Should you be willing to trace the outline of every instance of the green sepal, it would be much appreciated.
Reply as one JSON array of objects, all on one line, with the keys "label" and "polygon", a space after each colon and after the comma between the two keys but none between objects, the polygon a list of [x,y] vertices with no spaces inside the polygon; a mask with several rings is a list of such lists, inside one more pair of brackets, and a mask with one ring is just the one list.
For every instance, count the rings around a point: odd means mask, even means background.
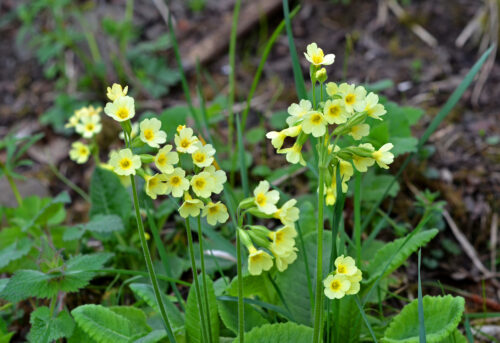
[{"label": "green sepal", "polygon": [[142,154],[140,155],[139,155],[141,159],[141,162],[145,164],[148,164],[153,162],[154,161],[154,157],[152,155],[146,154]]},{"label": "green sepal", "polygon": [[240,202],[238,207],[241,209],[247,209],[255,205],[254,197],[249,197],[244,199]]}]

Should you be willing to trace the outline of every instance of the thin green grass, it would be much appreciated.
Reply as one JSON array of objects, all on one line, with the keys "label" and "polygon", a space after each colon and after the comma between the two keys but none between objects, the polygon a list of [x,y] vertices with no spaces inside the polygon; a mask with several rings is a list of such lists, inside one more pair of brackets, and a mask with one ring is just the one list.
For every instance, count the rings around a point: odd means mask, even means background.
[{"label": "thin green grass", "polygon": [[421,280],[421,249],[419,249],[418,254],[418,308],[419,330],[419,337],[420,343],[426,343],[426,334],[425,323],[423,303],[422,289]]}]

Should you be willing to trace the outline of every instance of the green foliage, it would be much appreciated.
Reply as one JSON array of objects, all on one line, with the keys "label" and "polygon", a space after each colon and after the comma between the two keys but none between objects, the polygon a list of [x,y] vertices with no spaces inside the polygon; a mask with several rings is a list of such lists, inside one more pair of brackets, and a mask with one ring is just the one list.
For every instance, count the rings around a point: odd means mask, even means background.
[{"label": "green foliage", "polygon": [[[456,335],[455,331],[460,321],[464,311],[465,301],[462,297],[455,297],[448,295],[446,296],[424,296],[423,301],[426,335],[426,339],[428,343],[441,343],[451,335]],[[419,343],[418,300],[414,300],[410,304],[406,305],[400,313],[393,318],[383,337],[382,342],[387,343]]]},{"label": "green foliage", "polygon": [[33,241],[26,237],[14,242],[6,247],[0,250],[0,269],[5,267],[11,262],[22,258],[27,255],[33,246]]},{"label": "green foliage", "polygon": [[100,168],[96,168],[91,179],[90,194],[92,205],[90,212],[92,216],[99,215],[110,215],[115,214],[122,218],[124,224],[128,222],[132,208],[130,197],[128,193],[121,183],[117,175],[111,171]]},{"label": "green foliage", "polygon": [[81,238],[86,232],[101,234],[99,238],[104,239],[107,237],[103,235],[118,231],[122,231],[124,228],[122,219],[116,215],[112,214],[110,215],[96,215],[87,223],[75,226],[65,231],[63,237],[64,241],[69,241]]},{"label": "green foliage", "polygon": [[5,150],[6,154],[5,159],[0,164],[0,177],[4,175],[14,178],[23,179],[23,176],[15,172],[15,169],[22,166],[30,166],[33,162],[28,159],[22,159],[23,156],[30,147],[43,138],[44,134],[38,134],[31,136],[18,137],[13,134],[9,134],[0,140],[0,151]]},{"label": "green foliage", "polygon": [[[238,334],[238,310],[236,302],[228,301],[218,301],[218,306],[219,314],[225,326],[233,332],[233,333]],[[248,304],[244,304],[245,332],[252,330],[252,329],[269,323],[254,307]]]},{"label": "green foliage", "polygon": [[54,319],[51,315],[49,307],[41,306],[31,313],[30,319],[31,329],[27,337],[29,342],[38,343],[50,343],[64,337],[69,337],[72,335],[75,325],[73,320],[67,311],[61,311]]},{"label": "green foliage", "polygon": [[[201,329],[199,307],[202,303],[201,298],[199,303],[196,298],[195,286],[193,284],[190,289],[187,300],[185,319],[186,317],[186,325],[188,340],[193,343],[201,342]],[[208,311],[210,318],[212,338],[214,342],[219,342],[219,321],[216,297],[214,292],[213,283],[207,275],[207,283],[209,311]],[[199,283],[202,295],[204,291],[202,282]],[[201,276],[198,277],[201,281]]]},{"label": "green foliage", "polygon": [[9,280],[7,284],[0,294],[0,297],[9,301],[16,302],[20,301],[29,297],[46,298],[50,298],[56,295],[61,291],[66,292],[74,292],[81,288],[85,287],[96,274],[92,270],[101,269],[104,264],[113,254],[108,253],[100,253],[89,255],[81,255],[70,258],[65,264],[46,273],[35,270],[18,270]]},{"label": "green foliage", "polygon": [[151,329],[147,326],[145,316],[138,313],[139,310],[131,307],[111,308],[107,308],[101,305],[88,304],[80,306],[71,311],[76,322],[83,332],[96,342],[101,343],[115,342],[118,343],[128,343],[134,338],[139,338],[147,334]]},{"label": "green foliage", "polygon": [[168,137],[172,137],[176,134],[176,130],[179,125],[185,125],[188,112],[188,108],[185,106],[175,106],[177,107],[172,107],[162,112],[158,117],[162,124],[162,130],[166,132]]},{"label": "green foliage", "polygon": [[[311,342],[313,335],[313,329],[309,327],[289,322],[287,323],[267,324],[263,326],[255,328],[245,335],[245,341],[249,343],[296,343]],[[239,339],[236,339],[232,342],[237,343]]]}]

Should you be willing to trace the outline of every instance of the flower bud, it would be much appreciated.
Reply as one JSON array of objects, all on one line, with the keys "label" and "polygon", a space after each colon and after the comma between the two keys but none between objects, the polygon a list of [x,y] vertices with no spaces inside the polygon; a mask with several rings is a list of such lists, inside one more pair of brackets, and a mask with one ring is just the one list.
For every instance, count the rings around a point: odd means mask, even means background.
[{"label": "flower bud", "polygon": [[315,72],[317,73],[315,75],[315,76],[318,82],[323,83],[327,80],[327,76],[326,69],[324,67]]}]

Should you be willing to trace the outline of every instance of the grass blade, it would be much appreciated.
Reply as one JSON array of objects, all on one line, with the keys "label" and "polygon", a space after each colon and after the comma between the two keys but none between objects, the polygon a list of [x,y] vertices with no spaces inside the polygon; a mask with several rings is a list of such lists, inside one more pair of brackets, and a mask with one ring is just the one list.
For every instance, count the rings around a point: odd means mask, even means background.
[{"label": "grass blade", "polygon": [[294,41],[291,23],[289,8],[288,0],[283,0],[283,8],[285,20],[285,24],[288,38],[290,54],[292,61],[292,65],[297,94],[299,99],[307,99],[307,94],[306,87],[302,72],[297,53]]},{"label": "grass blade", "polygon": [[[493,45],[486,51],[474,65],[459,85],[451,95],[445,104],[433,120],[419,140],[417,150],[420,150],[425,143],[453,108],[462,96],[465,91],[472,82],[475,76],[479,71],[494,47]],[[387,195],[391,188],[407,166],[415,153],[411,153],[405,160],[392,181],[387,187],[382,196],[377,201],[370,211],[362,225],[361,230],[362,231],[367,227],[380,205]]]},{"label": "grass blade", "polygon": [[250,192],[249,191],[248,171],[247,170],[245,158],[245,152],[243,140],[241,124],[239,116],[237,114],[236,118],[237,126],[237,142],[239,159],[241,179],[243,189],[245,197],[249,197]]},{"label": "grass blade", "polygon": [[419,329],[419,339],[420,343],[426,343],[426,334],[425,323],[422,292],[421,277],[420,271],[421,269],[421,249],[419,249],[418,254],[418,307]]},{"label": "grass blade", "polygon": [[361,304],[358,296],[356,295],[354,298],[357,306],[363,319],[365,324],[368,329],[373,340],[373,342],[377,343],[377,340],[373,330],[364,311],[362,304]]}]

